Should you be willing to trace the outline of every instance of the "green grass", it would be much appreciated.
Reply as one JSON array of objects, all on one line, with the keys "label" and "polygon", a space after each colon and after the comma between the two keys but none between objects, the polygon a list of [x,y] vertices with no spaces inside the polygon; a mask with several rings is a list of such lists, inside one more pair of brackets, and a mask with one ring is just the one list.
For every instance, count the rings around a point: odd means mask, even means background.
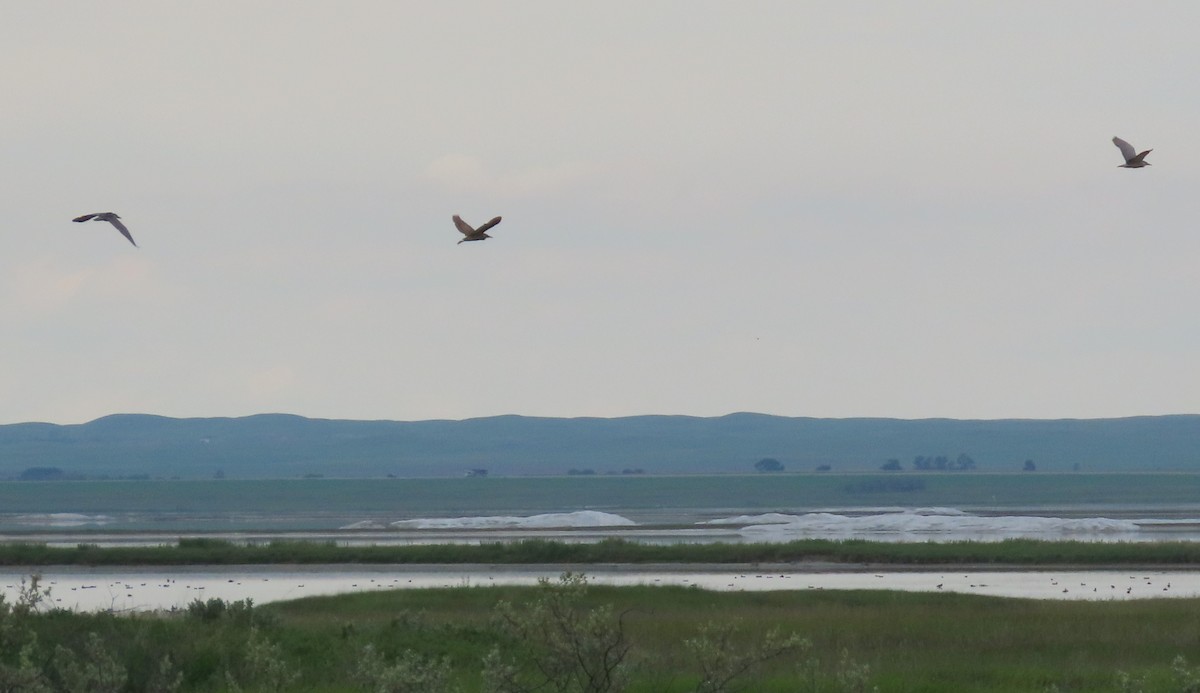
[{"label": "green grass", "polygon": [[69,548],[29,542],[0,543],[0,566],[104,565],[395,564],[534,564],[691,563],[740,564],[818,561],[912,565],[960,564],[965,565],[1053,566],[1164,565],[1175,567],[1200,565],[1200,542],[1103,542],[1012,540],[993,542],[903,543],[813,539],[779,543],[728,544],[647,544],[612,538],[583,544],[534,539],[466,545],[339,546],[330,542],[276,541],[260,544],[240,544],[218,539],[187,538],[170,547],[100,547],[84,544]]},{"label": "green grass", "polygon": [[[884,691],[1038,691],[1054,683],[1064,690],[1115,690],[1115,672],[1150,673],[1165,682],[1167,667],[1177,654],[1200,660],[1200,600],[1152,600],[1120,603],[1031,601],[954,595],[889,592],[797,592],[719,593],[676,587],[589,588],[588,604],[613,604],[617,612],[626,612],[630,634],[652,669],[642,679],[663,681],[686,672],[677,645],[707,621],[748,623],[746,635],[776,627],[810,638],[825,678],[844,649],[874,672],[873,680]],[[448,633],[479,633],[487,631],[487,615],[496,601],[529,599],[533,589],[483,587],[307,599],[268,607],[286,623],[316,624],[339,618],[355,620],[363,629],[386,628],[396,613],[419,613],[428,628],[449,627]],[[785,678],[790,667],[778,666],[774,674]],[[480,651],[459,643],[465,655]]]},{"label": "green grass", "polygon": [[[727,593],[675,587],[590,587],[581,607],[609,605],[624,616],[636,663],[633,693],[684,693],[695,669],[679,645],[708,622],[742,622],[741,642],[774,627],[801,635],[811,641],[811,672],[794,659],[767,666],[763,681],[745,690],[787,692],[836,689],[834,674],[843,650],[870,669],[870,681],[882,691],[979,692],[1045,691],[1056,685],[1062,691],[1116,691],[1119,670],[1146,679],[1146,691],[1176,690],[1169,664],[1178,654],[1200,662],[1200,600],[1185,599],[1102,602],[1033,601],[960,595],[865,591]],[[492,646],[517,647],[494,627],[492,613],[498,600],[524,604],[538,596],[537,587],[467,587],[447,589],[407,590],[312,598],[257,607],[252,613],[211,619],[55,613],[32,620],[39,643],[80,647],[87,631],[100,633],[107,648],[130,670],[130,690],[140,690],[162,654],[169,653],[184,677],[184,690],[219,690],[223,670],[247,671],[246,641],[252,621],[267,640],[278,645],[281,661],[303,681],[288,690],[323,691],[364,690],[353,685],[350,673],[368,643],[389,657],[408,649],[430,657],[449,656],[454,678],[467,691],[478,691],[480,662]]]}]

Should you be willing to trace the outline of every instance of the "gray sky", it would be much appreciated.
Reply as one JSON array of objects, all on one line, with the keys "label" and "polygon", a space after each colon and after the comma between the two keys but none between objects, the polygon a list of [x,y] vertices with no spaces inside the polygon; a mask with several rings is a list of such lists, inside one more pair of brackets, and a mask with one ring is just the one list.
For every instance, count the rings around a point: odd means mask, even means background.
[{"label": "gray sky", "polygon": [[[1200,68],[1200,4],[1104,2],[427,2],[2,2],[6,38],[0,43],[0,187],[5,229],[0,265],[0,421],[79,422],[118,411],[213,417],[279,411],[330,418],[453,419],[507,413],[550,416],[713,415],[746,410],[785,415],[988,418],[1099,417],[1200,411],[1200,233],[1200,92],[1192,84]],[[455,212],[475,224],[504,215],[489,242],[456,245]],[[142,248],[133,248],[107,223],[72,224],[71,217],[100,210],[119,212]],[[1153,151],[1148,169],[1123,170],[1113,134]]]}]

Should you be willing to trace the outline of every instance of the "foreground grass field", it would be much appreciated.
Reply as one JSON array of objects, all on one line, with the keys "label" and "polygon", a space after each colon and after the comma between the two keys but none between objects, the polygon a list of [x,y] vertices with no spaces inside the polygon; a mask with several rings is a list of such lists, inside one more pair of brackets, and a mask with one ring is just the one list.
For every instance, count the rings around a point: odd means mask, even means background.
[{"label": "foreground grass field", "polygon": [[180,540],[174,545],[155,547],[100,547],[84,544],[73,547],[59,547],[33,542],[0,543],[0,566],[90,565],[142,565],[361,564],[556,564],[641,563],[740,564],[824,561],[854,564],[870,563],[904,565],[954,564],[1028,566],[1167,565],[1177,567],[1200,565],[1200,542],[1105,542],[1014,540],[995,542],[881,542],[813,539],[779,543],[656,545],[611,538],[593,543],[571,543],[534,539],[511,542],[490,542],[477,545],[451,544],[392,546],[340,546],[331,542],[277,541],[261,544],[241,544],[227,541],[201,538]]},{"label": "foreground grass field", "polygon": [[[1118,690],[1119,671],[1146,680],[1146,690],[1179,690],[1170,666],[1177,655],[1200,661],[1200,602],[1195,600],[1098,603],[1029,601],[949,595],[888,592],[823,592],[713,593],[684,588],[589,588],[587,605],[611,604],[624,618],[642,664],[634,691],[692,691],[694,670],[678,645],[710,622],[746,624],[740,637],[745,640],[774,628],[802,636],[813,648],[803,655],[771,663],[748,691],[846,690],[837,681],[845,655],[854,665],[867,667],[869,683],[883,691],[969,691]],[[496,600],[532,600],[534,589],[469,588],[308,600],[281,604],[272,609],[282,622],[314,627],[337,618],[351,619],[369,631],[383,632],[392,627],[396,612],[419,614],[425,628],[455,636],[455,647],[469,665],[476,653],[482,657],[489,614]],[[425,647],[425,654],[437,655],[439,647]]]},{"label": "foreground grass field", "polygon": [[[620,629],[630,648],[622,666],[629,684],[621,690],[637,693],[681,693],[692,690],[777,692],[878,690],[883,691],[1196,691],[1197,672],[1176,659],[1200,662],[1200,601],[1179,599],[1124,602],[1059,602],[891,592],[818,592],[713,593],[684,587],[590,587],[572,596],[566,607],[584,631],[597,625],[587,619],[595,615]],[[109,614],[9,613],[0,622],[1,685],[26,663],[26,675],[38,669],[47,688],[3,688],[9,690],[149,690],[214,691],[249,690],[472,692],[483,690],[483,661],[495,649],[529,677],[538,638],[519,638],[497,618],[497,603],[512,603],[511,613],[534,614],[559,584],[539,588],[489,587],[398,591],[316,598],[249,608],[245,604],[195,603],[187,615],[117,616]],[[729,654],[748,653],[770,629],[801,637],[807,644],[753,667],[724,688],[702,687],[700,654],[714,661],[713,651],[692,646],[708,624],[741,625],[707,641]],[[21,633],[33,634],[34,647],[15,647]],[[104,687],[121,672],[126,675],[122,687]],[[419,683],[405,687],[395,683],[406,676]]]}]

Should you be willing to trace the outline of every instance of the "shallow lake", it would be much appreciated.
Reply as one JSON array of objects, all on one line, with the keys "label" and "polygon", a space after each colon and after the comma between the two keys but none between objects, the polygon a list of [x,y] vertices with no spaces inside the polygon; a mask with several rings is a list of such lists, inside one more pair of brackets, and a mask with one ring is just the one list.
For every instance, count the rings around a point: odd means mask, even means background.
[{"label": "shallow lake", "polygon": [[117,532],[275,532],[332,531],[355,525],[390,527],[394,522],[439,521],[468,517],[527,517],[587,511],[619,515],[643,527],[682,526],[739,515],[829,513],[852,515],[881,508],[955,508],[980,516],[1053,516],[1063,518],[1156,519],[1200,519],[1200,474],[904,474],[904,491],[891,491],[896,475],[854,474],[803,474],[759,475],[416,479],[296,480],[0,482],[0,533],[71,529]]},{"label": "shallow lake", "polygon": [[[1196,507],[1077,507],[1016,510],[882,507],[832,508],[807,512],[743,514],[730,509],[702,513],[645,515],[591,510],[565,510],[551,513],[413,517],[386,513],[306,517],[291,524],[309,529],[257,529],[271,524],[221,514],[200,522],[159,522],[153,513],[135,513],[120,517],[101,512],[6,513],[0,520],[0,541],[27,541],[58,545],[173,545],[182,537],[199,536],[242,543],[265,543],[279,539],[354,544],[478,543],[536,538],[588,543],[612,537],[650,543],[767,542],[812,538],[913,542],[944,541],[996,541],[1017,537],[1050,540],[1155,542],[1200,540],[1200,521]],[[557,578],[564,566],[352,566],[283,566],[106,568],[50,567],[40,569],[54,606],[73,609],[127,611],[180,609],[197,599],[252,600],[256,603],[371,590],[537,583],[539,578]],[[868,589],[944,592],[1041,599],[1114,600],[1200,596],[1200,571],[1068,571],[1032,570],[975,572],[895,571],[865,572],[842,566],[789,565],[735,569],[719,566],[637,566],[577,566],[594,583],[620,585],[676,585],[715,590],[779,590]],[[8,568],[0,572],[0,593],[13,600],[30,569]]]},{"label": "shallow lake", "polygon": [[1148,542],[1200,540],[1200,519],[1194,511],[1095,514],[1081,510],[1045,509],[1023,513],[969,512],[954,508],[878,508],[832,509],[801,513],[717,514],[701,520],[678,518],[658,522],[637,521],[616,513],[586,510],[524,515],[485,515],[392,519],[385,516],[348,522],[321,530],[221,530],[212,525],[185,531],[123,529],[108,516],[72,513],[0,514],[0,541],[25,541],[51,545],[144,546],[173,545],[182,537],[203,537],[241,543],[265,543],[277,540],[317,541],[347,545],[466,544],[542,539],[566,542],[596,542],[611,537],[652,544],[778,542],[800,539],[860,539],[895,542],[997,541],[1016,538],[1051,540]]},{"label": "shallow lake", "polygon": [[[41,571],[43,586],[51,589],[51,606],[77,610],[144,611],[182,609],[196,599],[252,600],[257,604],[315,596],[379,590],[536,584],[539,578],[556,579],[568,566],[513,567],[509,566],[387,566],[317,566],[300,569],[277,566],[158,568],[52,568]],[[781,566],[725,569],[707,566],[573,566],[574,571],[586,573],[591,584],[622,585],[672,585],[724,591],[863,589],[962,593],[1019,598],[1081,600],[1113,600],[1200,597],[1200,571],[1077,570],[949,572],[944,570],[887,572]],[[0,573],[0,592],[9,600],[15,599],[29,570],[8,569]]]}]

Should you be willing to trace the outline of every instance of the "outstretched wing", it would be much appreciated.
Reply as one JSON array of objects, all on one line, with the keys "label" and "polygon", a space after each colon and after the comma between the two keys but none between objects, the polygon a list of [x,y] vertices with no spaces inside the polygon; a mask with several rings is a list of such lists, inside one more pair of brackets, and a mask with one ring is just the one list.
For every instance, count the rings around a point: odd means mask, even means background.
[{"label": "outstretched wing", "polygon": [[474,229],[457,215],[453,215],[452,219],[457,229],[463,234],[469,236],[475,234],[476,230]]},{"label": "outstretched wing", "polygon": [[114,227],[136,247],[137,245],[128,230],[116,215],[112,215],[112,218],[107,219]]},{"label": "outstretched wing", "polygon": [[1127,163],[1136,158],[1137,154],[1133,146],[1119,137],[1114,136],[1112,140],[1114,144],[1118,147]]},{"label": "outstretched wing", "polygon": [[500,222],[502,218],[499,215],[481,226],[477,230],[476,228],[476,233],[482,234],[483,233],[495,226]]},{"label": "outstretched wing", "polygon": [[86,214],[73,219],[74,222],[85,222],[90,220],[97,216],[97,214]]}]

